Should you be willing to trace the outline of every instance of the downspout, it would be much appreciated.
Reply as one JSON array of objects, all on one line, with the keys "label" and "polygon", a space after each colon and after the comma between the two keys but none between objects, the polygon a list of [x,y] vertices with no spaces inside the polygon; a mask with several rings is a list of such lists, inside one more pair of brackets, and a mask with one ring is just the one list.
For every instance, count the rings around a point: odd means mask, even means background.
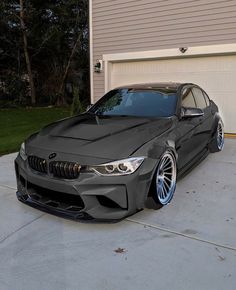
[{"label": "downspout", "polygon": [[89,0],[89,38],[90,56],[90,100],[91,104],[94,104],[94,89],[93,72],[93,29],[92,22],[93,24],[92,17],[93,17],[92,10],[92,0]]}]

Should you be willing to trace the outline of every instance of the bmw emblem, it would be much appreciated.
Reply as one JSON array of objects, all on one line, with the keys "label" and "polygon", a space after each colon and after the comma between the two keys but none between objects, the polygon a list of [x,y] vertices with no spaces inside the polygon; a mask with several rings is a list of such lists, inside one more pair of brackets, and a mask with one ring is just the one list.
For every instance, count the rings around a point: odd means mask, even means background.
[{"label": "bmw emblem", "polygon": [[51,153],[48,158],[51,159],[55,158],[57,154],[55,153]]}]

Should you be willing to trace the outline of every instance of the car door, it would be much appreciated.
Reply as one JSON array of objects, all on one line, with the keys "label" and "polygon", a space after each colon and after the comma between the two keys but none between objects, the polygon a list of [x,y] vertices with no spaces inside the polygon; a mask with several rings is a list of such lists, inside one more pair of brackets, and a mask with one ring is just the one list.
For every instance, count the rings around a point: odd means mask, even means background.
[{"label": "car door", "polygon": [[207,145],[209,141],[212,127],[213,126],[213,122],[212,113],[209,100],[206,95],[207,94],[204,94],[203,90],[196,86],[192,88],[192,92],[194,96],[197,108],[199,108],[203,110],[204,114],[199,120],[200,121],[199,125],[196,129],[196,130],[195,134],[197,135],[196,141],[197,140],[199,151],[203,150]]},{"label": "car door", "polygon": [[[176,135],[178,136],[176,140],[176,148],[178,155],[178,165],[179,169],[183,168],[186,164],[190,162],[201,150],[201,146],[199,143],[199,133],[201,130],[202,116],[196,116],[198,117],[184,118],[180,118],[176,128]],[[181,92],[181,102],[180,106],[183,108],[196,108],[197,106],[196,101],[194,97],[192,89],[193,87],[192,85],[188,85],[183,88]]]}]

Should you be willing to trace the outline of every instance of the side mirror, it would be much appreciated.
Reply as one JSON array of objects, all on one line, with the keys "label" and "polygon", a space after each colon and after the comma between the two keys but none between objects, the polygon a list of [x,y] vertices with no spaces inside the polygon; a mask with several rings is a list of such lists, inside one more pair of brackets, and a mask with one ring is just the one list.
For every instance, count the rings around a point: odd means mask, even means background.
[{"label": "side mirror", "polygon": [[184,118],[190,118],[203,116],[204,114],[203,110],[199,108],[186,108],[182,107],[181,110],[181,117]]}]

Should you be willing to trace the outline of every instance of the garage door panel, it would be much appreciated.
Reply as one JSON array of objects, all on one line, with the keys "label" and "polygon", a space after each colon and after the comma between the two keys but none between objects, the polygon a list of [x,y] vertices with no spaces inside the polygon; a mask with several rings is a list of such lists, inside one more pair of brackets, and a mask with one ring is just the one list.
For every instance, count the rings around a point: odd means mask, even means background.
[{"label": "garage door panel", "polygon": [[160,60],[138,61],[115,63],[112,66],[110,79],[112,88],[123,85],[136,83],[155,82],[164,82],[168,81],[179,82],[190,82],[195,83],[202,87],[218,105],[223,116],[225,125],[225,130],[230,133],[236,132],[236,119],[234,115],[234,107],[236,107],[236,58],[235,54],[230,56],[197,57],[192,58],[164,59]]}]

